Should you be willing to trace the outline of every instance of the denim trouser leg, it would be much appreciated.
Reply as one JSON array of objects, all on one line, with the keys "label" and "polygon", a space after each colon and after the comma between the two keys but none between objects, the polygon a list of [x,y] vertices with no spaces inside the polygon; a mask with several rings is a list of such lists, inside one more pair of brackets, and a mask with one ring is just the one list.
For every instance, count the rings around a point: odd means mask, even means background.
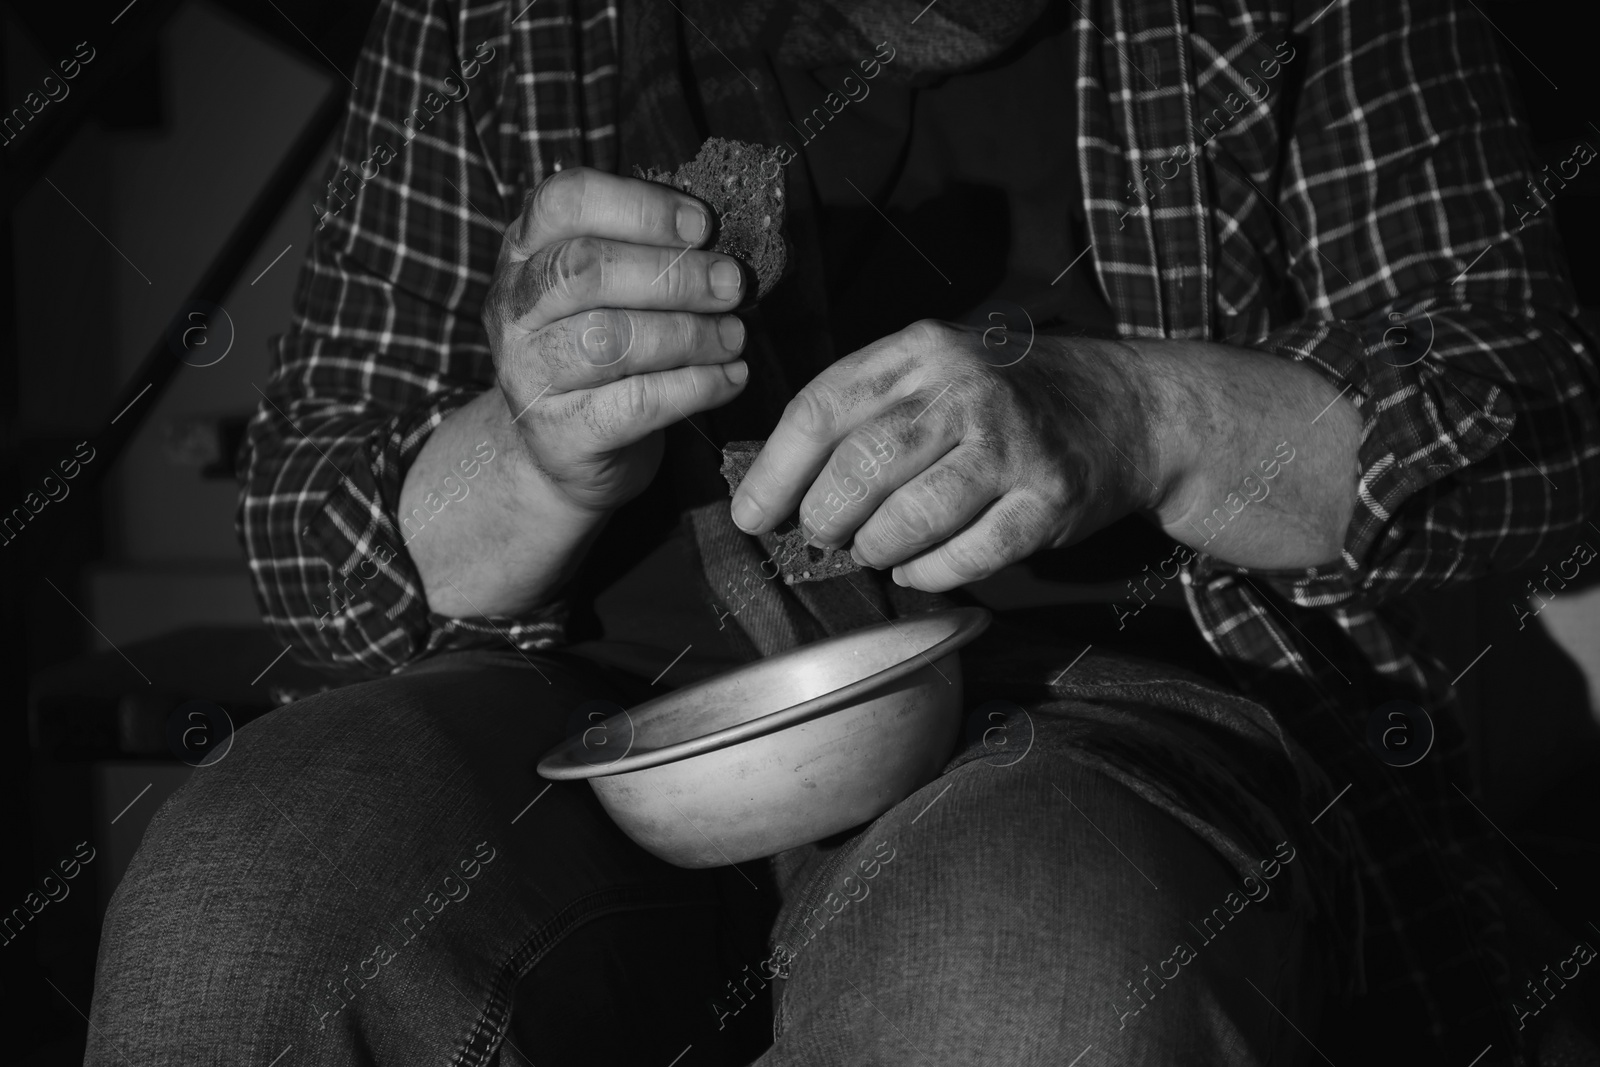
[{"label": "denim trouser leg", "polygon": [[[639,850],[610,823],[585,783],[545,783],[533,771],[537,758],[563,735],[570,709],[593,697],[619,699],[606,680],[574,661],[471,653],[444,656],[395,676],[299,701],[239,731],[229,756],[196,776],[157,816],[109,909],[104,928],[86,1062],[91,1065],[181,1063],[269,1065],[487,1063],[506,1032],[518,978],[544,959],[561,959],[556,991],[519,1013],[510,1042],[543,1041],[520,1052],[535,1063],[617,1063],[672,1047],[676,1029],[704,1028],[705,1005],[724,969],[714,957],[720,912],[715,873],[674,869]],[[605,945],[621,944],[654,967],[620,967]]]},{"label": "denim trouser leg", "polygon": [[[1333,878],[1304,851],[1251,889],[1217,849],[1225,837],[1251,858],[1273,855],[1245,809],[1195,792],[1204,764],[1226,781],[1255,782],[1240,797],[1256,811],[1292,807],[1268,774],[1220,742],[1226,702],[1195,691],[1115,678],[1075,699],[1030,705],[1038,733],[1023,757],[996,759],[968,749],[940,777],[852,836],[776,859],[785,907],[770,935],[780,951],[763,961],[762,893],[741,871],[682,871],[648,857],[610,823],[585,783],[543,783],[532,769],[579,703],[598,697],[630,702],[607,678],[573,659],[461,653],[286,707],[239,732],[233,750],[162,808],[113,901],[104,928],[87,1064],[196,1063],[288,1067],[310,1064],[669,1064],[698,1067],[735,1061],[730,1034],[765,1022],[761,972],[778,960],[776,1039],[760,1066],[1035,1064],[1292,1064],[1311,1056],[1321,959],[1308,943],[1304,883]],[[1181,735],[1182,709],[1205,728]],[[757,939],[740,944],[755,915]]]},{"label": "denim trouser leg", "polygon": [[[1113,778],[1044,744],[1018,761],[978,759],[951,769],[833,851],[817,852],[792,874],[764,973],[787,971],[774,980],[777,1042],[758,1067],[1022,1065],[1119,1065],[1207,1067],[1298,1064],[1318,1059],[1300,1030],[1314,1034],[1322,997],[1320,963],[1302,910],[1291,901],[1291,880],[1327,876],[1309,869],[1305,851],[1247,883],[1191,830]],[[1050,708],[1033,711],[1041,724]]]}]

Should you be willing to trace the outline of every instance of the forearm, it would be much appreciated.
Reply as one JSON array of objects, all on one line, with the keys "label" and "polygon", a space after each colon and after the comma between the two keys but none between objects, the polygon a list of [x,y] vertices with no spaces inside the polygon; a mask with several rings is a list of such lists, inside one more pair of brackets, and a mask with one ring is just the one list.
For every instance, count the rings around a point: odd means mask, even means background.
[{"label": "forearm", "polygon": [[[579,508],[550,484],[530,462],[500,390],[493,387],[451,414],[435,429],[407,473],[401,493],[399,516],[407,550],[421,577],[430,609],[453,618],[523,614],[550,602],[577,568],[611,512]],[[482,465],[477,476],[465,481],[460,465],[488,441],[495,459]]]},{"label": "forearm", "polygon": [[1357,499],[1361,415],[1352,401],[1313,369],[1278,356],[1221,344],[1195,341],[1128,341],[1155,396],[1155,470],[1147,473],[1163,489],[1154,511],[1165,532],[1181,542],[1232,564],[1261,569],[1310,567],[1338,560]]}]

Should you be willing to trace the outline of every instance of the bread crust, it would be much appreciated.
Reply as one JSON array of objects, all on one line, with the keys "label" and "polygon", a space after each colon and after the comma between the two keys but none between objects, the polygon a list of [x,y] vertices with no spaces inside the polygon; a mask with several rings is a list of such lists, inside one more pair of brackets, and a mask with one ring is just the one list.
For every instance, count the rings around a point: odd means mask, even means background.
[{"label": "bread crust", "polygon": [[780,281],[788,261],[787,243],[783,233],[786,205],[784,170],[778,150],[713,136],[704,142],[695,158],[672,172],[635,169],[636,176],[680,189],[710,205],[715,213],[716,237],[709,250],[730,255],[746,266],[755,276],[754,298],[761,299]]}]

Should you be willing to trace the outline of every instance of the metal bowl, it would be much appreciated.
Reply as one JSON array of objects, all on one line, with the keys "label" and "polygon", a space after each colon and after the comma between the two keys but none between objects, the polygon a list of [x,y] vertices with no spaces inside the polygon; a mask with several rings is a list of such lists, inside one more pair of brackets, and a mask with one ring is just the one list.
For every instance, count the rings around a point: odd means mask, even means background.
[{"label": "metal bowl", "polygon": [[605,719],[553,748],[538,764],[539,775],[555,780],[588,779],[603,806],[627,836],[655,855],[682,868],[712,867],[767,856],[867,822],[931,780],[953,752],[961,726],[962,692],[958,650],[986,630],[992,616],[984,608],[968,607],[899,619],[823,640],[730,670]]}]

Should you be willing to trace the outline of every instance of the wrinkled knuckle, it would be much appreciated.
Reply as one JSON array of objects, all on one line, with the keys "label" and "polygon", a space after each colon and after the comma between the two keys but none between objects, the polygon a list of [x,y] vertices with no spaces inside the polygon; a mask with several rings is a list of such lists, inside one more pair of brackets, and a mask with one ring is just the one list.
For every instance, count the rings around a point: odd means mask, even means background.
[{"label": "wrinkled knuckle", "polygon": [[615,432],[643,421],[652,412],[656,391],[650,376],[644,375],[636,375],[623,379],[627,386],[621,392],[615,415],[618,424],[611,428]]},{"label": "wrinkled knuckle", "polygon": [[582,170],[572,169],[554,173],[543,180],[534,190],[526,212],[535,231],[548,232],[566,230],[581,216],[585,182]]},{"label": "wrinkled knuckle", "polygon": [[1003,505],[997,505],[989,546],[996,559],[993,569],[1028,555],[1040,547],[1057,542],[1066,530],[1065,509],[1057,509],[1048,495],[1028,490],[1009,493]]},{"label": "wrinkled knuckle", "polygon": [[642,195],[635,198],[628,206],[629,222],[636,232],[645,233],[655,233],[665,229],[670,232],[671,227],[664,221],[671,213],[664,209],[656,196]]},{"label": "wrinkled knuckle", "polygon": [[902,339],[906,344],[914,349],[934,348],[946,342],[953,331],[951,327],[942,321],[934,319],[922,319],[907,326],[901,332]]},{"label": "wrinkled knuckle", "polygon": [[540,421],[551,424],[582,424],[592,435],[599,429],[597,410],[604,406],[597,402],[598,394],[589,390],[577,390],[543,402],[540,406],[546,409],[545,417]]},{"label": "wrinkled knuckle", "polygon": [[563,245],[554,245],[540,250],[527,260],[524,269],[530,291],[530,303],[535,305],[549,297],[557,281],[560,271],[559,259]]},{"label": "wrinkled knuckle", "polygon": [[646,328],[650,333],[650,353],[667,360],[692,349],[698,335],[692,318],[673,312],[662,314],[650,315]]},{"label": "wrinkled knuckle", "polygon": [[864,566],[881,567],[887,564],[895,547],[882,532],[882,522],[869,523],[858,530],[850,541],[850,548]]},{"label": "wrinkled knuckle", "polygon": [[612,248],[609,242],[601,238],[581,234],[564,242],[562,261],[564,271],[572,282],[576,282],[587,277],[596,268],[604,265],[611,253]]},{"label": "wrinkled knuckle", "polygon": [[511,318],[507,293],[509,284],[507,273],[497,271],[492,281],[480,313],[480,320],[491,342],[491,349],[498,363],[500,356],[500,345],[493,343],[505,332]]},{"label": "wrinkled knuckle", "polygon": [[690,257],[681,256],[679,252],[667,248],[661,250],[661,269],[652,285],[662,290],[662,298],[668,306],[679,305],[694,298],[697,294],[696,269],[691,265]]},{"label": "wrinkled knuckle", "polygon": [[852,471],[848,463],[835,456],[829,460],[824,469],[825,483],[834,497],[843,505],[859,504],[866,495],[865,484]]},{"label": "wrinkled knuckle", "polygon": [[981,410],[972,423],[969,440],[973,450],[986,457],[991,467],[998,469],[1008,467],[1012,459],[1011,436],[1006,433],[1004,427],[992,423]]},{"label": "wrinkled knuckle", "polygon": [[867,486],[862,478],[836,457],[829,462],[825,469],[827,483],[832,495],[838,502],[841,510],[846,506],[860,504],[868,494]]},{"label": "wrinkled knuckle", "polygon": [[884,448],[863,430],[857,430],[842,443],[836,453],[835,463],[838,477],[870,481],[878,477],[883,465]]},{"label": "wrinkled knuckle", "polygon": [[1045,494],[1030,490],[1012,494],[1013,500],[1009,523],[1022,533],[1033,533],[1049,525],[1065,504],[1065,490],[1053,490]]},{"label": "wrinkled knuckle", "polygon": [[575,294],[581,274],[581,265],[586,258],[584,254],[592,240],[588,238],[578,238],[559,243],[541,251],[537,257],[537,290],[540,299],[567,300]]},{"label": "wrinkled knuckle", "polygon": [[832,393],[813,382],[802,388],[786,406],[783,418],[798,432],[811,439],[820,440],[830,439],[838,422],[838,402]]},{"label": "wrinkled knuckle", "polygon": [[976,456],[958,453],[945,459],[943,467],[944,477],[941,481],[940,490],[954,497],[970,496],[993,482],[992,472]]},{"label": "wrinkled knuckle", "polygon": [[952,575],[963,583],[977,581],[987,576],[996,568],[991,553],[970,544],[958,542],[953,542],[943,546],[942,552],[946,566]]},{"label": "wrinkled knuckle", "polygon": [[1022,497],[1021,521],[1028,530],[1047,531],[1059,524],[1059,519],[1067,513],[1073,501],[1065,484],[1053,484],[1038,488],[1038,497],[1026,495]]},{"label": "wrinkled knuckle", "polygon": [[[657,329],[657,346],[665,357],[674,358],[686,355],[694,351],[702,340],[704,327],[695,317],[684,312],[663,317]],[[716,330],[714,324],[710,330]]]},{"label": "wrinkled knuckle", "polygon": [[934,537],[937,524],[934,514],[927,502],[915,496],[900,498],[896,497],[887,510],[886,536],[901,547],[912,548],[925,543]]}]

